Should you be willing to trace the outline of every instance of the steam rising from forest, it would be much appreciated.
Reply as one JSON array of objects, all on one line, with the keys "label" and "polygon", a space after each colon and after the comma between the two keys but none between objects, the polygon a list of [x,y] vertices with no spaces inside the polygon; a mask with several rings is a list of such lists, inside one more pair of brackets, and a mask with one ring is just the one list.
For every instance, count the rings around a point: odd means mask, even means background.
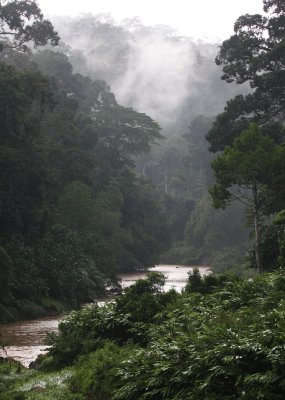
[{"label": "steam rising from forest", "polygon": [[145,112],[161,124],[169,133],[173,133],[174,127],[176,132],[184,133],[192,118],[198,114],[214,115],[222,111],[226,101],[231,97],[236,88],[226,84],[220,80],[220,69],[214,64],[214,58],[218,50],[218,45],[200,42],[195,42],[189,38],[179,36],[169,27],[162,25],[151,27],[143,26],[138,18],[128,19],[117,25],[109,14],[94,15],[88,14],[76,18],[58,17],[54,18],[53,22],[62,39],[61,50],[68,54],[75,71],[89,76],[94,79],[104,79],[110,86],[120,104],[132,107],[138,111]]}]

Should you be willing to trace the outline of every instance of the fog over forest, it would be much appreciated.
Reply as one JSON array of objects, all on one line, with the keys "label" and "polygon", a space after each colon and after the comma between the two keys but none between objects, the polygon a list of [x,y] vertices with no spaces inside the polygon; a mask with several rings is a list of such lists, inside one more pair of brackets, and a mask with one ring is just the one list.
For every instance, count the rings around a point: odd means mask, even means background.
[{"label": "fog over forest", "polygon": [[[136,159],[137,172],[150,179],[159,191],[170,197],[163,207],[169,221],[173,244],[169,251],[162,259],[166,261],[187,263],[191,262],[212,263],[219,252],[243,245],[247,233],[243,224],[243,209],[235,205],[226,212],[213,209],[209,196],[208,189],[214,181],[211,166],[212,155],[208,150],[209,145],[205,137],[217,114],[221,113],[229,100],[238,94],[250,92],[248,84],[243,85],[229,84],[221,79],[222,69],[214,63],[221,43],[212,43],[181,36],[168,25],[144,26],[138,17],[124,20],[119,24],[114,20],[111,14],[102,14],[94,15],[90,13],[74,17],[54,17],[52,21],[61,38],[59,46],[52,50],[65,53],[73,67],[73,72],[88,76],[96,81],[104,80],[110,88],[119,104],[149,115],[161,126],[164,139],[147,154],[139,154]],[[235,221],[234,228],[226,223],[229,218]],[[228,256],[234,263],[236,258],[230,250]]]},{"label": "fog over forest", "polygon": [[193,117],[202,114],[209,116],[213,116],[222,111],[226,102],[235,94],[246,91],[246,88],[234,84],[230,85],[220,79],[221,71],[214,61],[219,45],[200,41],[195,41],[187,37],[180,36],[170,27],[164,25],[150,26],[143,26],[139,18],[124,20],[121,25],[117,25],[110,14],[101,14],[97,15],[87,14],[75,18],[67,17],[56,17],[52,20],[62,39],[59,49],[68,55],[75,71],[89,76],[93,79],[103,79],[109,84],[119,103],[150,115],[154,119],[169,133],[185,133]]},{"label": "fog over forest", "polygon": [[[285,324],[285,0],[252,0],[247,10],[246,0],[218,1],[138,2],[107,0],[103,3],[88,0],[67,3],[63,0],[53,7],[52,0],[1,0],[0,5],[0,400],[194,400],[285,400]],[[163,21],[174,25],[180,19],[185,21],[195,38],[181,35],[170,26],[149,24]],[[221,30],[226,33],[220,43],[196,39],[203,30],[216,38]],[[112,10],[113,14],[74,14],[80,10]],[[48,4],[53,17],[49,21],[39,4]],[[132,16],[139,5],[145,22]],[[118,8],[128,19],[117,22]],[[227,26],[233,19],[237,18],[230,33]],[[66,9],[70,16],[60,16]]]}]

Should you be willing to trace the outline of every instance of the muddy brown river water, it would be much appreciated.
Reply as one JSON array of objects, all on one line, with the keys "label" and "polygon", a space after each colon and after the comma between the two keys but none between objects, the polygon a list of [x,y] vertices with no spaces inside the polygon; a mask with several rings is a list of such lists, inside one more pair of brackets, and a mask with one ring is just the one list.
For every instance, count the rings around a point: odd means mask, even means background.
[{"label": "muddy brown river water", "polygon": [[[4,349],[0,349],[0,356],[12,358],[20,362],[25,366],[28,367],[30,363],[36,359],[38,355],[47,352],[47,346],[44,345],[44,340],[48,332],[57,332],[60,317],[49,317],[27,321],[22,321],[15,323],[0,325],[0,336],[1,342],[5,345]],[[168,265],[160,265],[148,271],[155,271],[164,273],[167,278],[164,290],[168,290],[173,288],[180,292],[185,285],[188,277],[188,272],[193,270],[194,266]],[[120,275],[122,287],[125,288],[135,283],[138,279],[146,277],[147,272],[137,272],[139,273],[122,274]],[[201,275],[207,275],[211,270],[206,266],[196,266],[199,268]]]}]

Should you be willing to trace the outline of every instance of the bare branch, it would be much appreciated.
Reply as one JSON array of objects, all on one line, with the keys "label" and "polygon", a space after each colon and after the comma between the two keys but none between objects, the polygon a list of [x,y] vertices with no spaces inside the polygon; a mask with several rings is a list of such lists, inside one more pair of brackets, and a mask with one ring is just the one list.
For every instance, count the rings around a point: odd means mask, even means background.
[{"label": "bare branch", "polygon": [[259,126],[261,126],[265,124],[265,123],[269,121],[275,116],[281,112],[283,110],[285,110],[285,103],[280,106],[282,107],[280,107],[274,112],[270,114],[265,118],[258,123]]},{"label": "bare branch", "polygon": [[247,201],[245,201],[245,199],[249,200],[249,199],[241,197],[238,197],[240,196],[233,194],[235,193],[230,192],[230,193],[232,197],[248,207],[253,204],[251,203],[253,202]]},{"label": "bare branch", "polygon": [[1,33],[0,31],[0,35],[16,35],[17,33],[16,32],[12,32],[2,31]]}]

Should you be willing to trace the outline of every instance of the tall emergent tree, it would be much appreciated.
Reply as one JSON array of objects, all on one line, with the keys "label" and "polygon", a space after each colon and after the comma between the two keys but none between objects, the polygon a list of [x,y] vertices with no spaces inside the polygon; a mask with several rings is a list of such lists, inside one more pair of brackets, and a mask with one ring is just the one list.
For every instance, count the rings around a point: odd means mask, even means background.
[{"label": "tall emergent tree", "polygon": [[239,84],[248,83],[254,91],[245,96],[240,95],[229,101],[224,112],[217,117],[216,121],[207,136],[211,146],[209,150],[214,151],[224,150],[225,146],[230,145],[237,136],[253,122],[257,122],[266,132],[273,136],[276,141],[280,141],[282,136],[282,122],[284,122],[285,104],[285,5],[284,0],[263,0],[265,14],[245,15],[239,17],[234,26],[235,34],[223,43],[215,62],[222,67],[224,72],[222,79],[228,82],[235,82]]},{"label": "tall emergent tree", "polygon": [[249,128],[241,133],[239,137],[235,139],[232,145],[225,148],[223,154],[213,161],[212,166],[215,172],[216,178],[216,183],[210,190],[215,208],[224,208],[231,201],[236,199],[245,204],[249,211],[249,215],[251,216],[255,234],[255,249],[256,265],[260,273],[264,272],[260,259],[260,236],[259,227],[264,209],[274,197],[268,196],[268,190],[278,192],[278,189],[285,185],[285,148],[276,144],[273,139],[268,136],[263,135],[256,124],[251,124]]},{"label": "tall emergent tree", "polygon": [[28,43],[33,43],[35,47],[46,45],[49,41],[53,46],[58,44],[59,37],[49,20],[44,19],[43,15],[36,1],[30,0],[2,0],[0,3],[0,52],[5,48],[13,48],[22,51],[28,51]]},{"label": "tall emergent tree", "polygon": [[252,90],[248,95],[239,95],[228,102],[224,112],[218,116],[207,136],[211,152],[224,151],[213,163],[217,181],[211,191],[215,207],[225,207],[230,200],[237,198],[248,206],[252,211],[256,241],[255,247],[256,263],[260,273],[263,268],[261,261],[259,248],[260,242],[259,222],[262,215],[274,213],[284,208],[284,160],[284,149],[280,145],[284,142],[285,98],[285,4],[283,0],[263,0],[264,15],[244,15],[239,17],[234,26],[234,35],[224,41],[215,62],[223,68],[223,80],[240,84],[247,83]]}]

